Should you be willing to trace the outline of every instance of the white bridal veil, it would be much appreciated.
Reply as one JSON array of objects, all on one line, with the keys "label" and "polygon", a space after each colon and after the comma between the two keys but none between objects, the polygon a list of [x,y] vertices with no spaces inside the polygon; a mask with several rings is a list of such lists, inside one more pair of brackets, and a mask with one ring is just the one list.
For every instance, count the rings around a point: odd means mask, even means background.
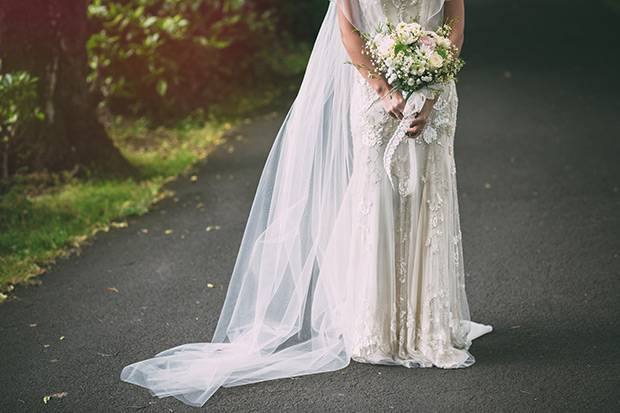
[{"label": "white bridal veil", "polygon": [[[188,344],[167,350],[150,359],[125,367],[121,374],[122,380],[145,387],[158,397],[173,396],[190,405],[201,406],[221,386],[227,387],[268,380],[336,370],[345,367],[350,361],[348,318],[350,313],[345,285],[355,280],[347,280],[340,268],[346,264],[339,256],[339,248],[346,239],[346,219],[337,219],[351,214],[344,201],[351,174],[352,160],[352,144],[349,113],[354,67],[345,63],[349,58],[341,41],[337,17],[337,6],[341,8],[355,27],[368,32],[384,19],[379,0],[332,0],[317,38],[300,91],[278,134],[263,171],[231,279],[226,299],[212,342]],[[423,0],[421,24],[435,28],[442,15],[443,0]]]}]

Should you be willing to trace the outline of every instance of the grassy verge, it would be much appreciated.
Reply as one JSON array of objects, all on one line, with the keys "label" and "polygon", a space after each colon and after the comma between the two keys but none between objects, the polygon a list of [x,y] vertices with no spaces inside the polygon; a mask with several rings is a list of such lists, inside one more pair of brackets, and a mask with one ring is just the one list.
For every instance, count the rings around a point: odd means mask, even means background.
[{"label": "grassy verge", "polygon": [[191,172],[193,164],[206,156],[223,141],[224,134],[238,123],[275,100],[297,83],[299,79],[291,79],[289,83],[281,82],[278,87],[270,88],[268,93],[263,92],[237,100],[234,110],[223,109],[206,122],[188,118],[172,127],[151,128],[145,119],[130,120],[115,117],[107,127],[110,136],[126,158],[138,168],[143,178],[137,181],[129,179],[73,178],[69,173],[22,175],[9,193],[0,198],[0,302],[10,296],[15,284],[27,282],[39,283],[37,276],[43,274],[56,259],[67,256],[74,252],[94,234],[114,227],[125,226],[123,219],[127,216],[145,214],[153,203],[169,195],[163,188],[166,182]]},{"label": "grassy verge", "polygon": [[152,203],[167,195],[162,189],[166,182],[190,171],[192,165],[219,144],[224,133],[234,125],[230,122],[210,121],[202,126],[182,124],[173,128],[163,128],[151,129],[145,120],[129,121],[117,119],[109,129],[110,134],[125,156],[141,171],[144,178],[138,181],[129,179],[121,180],[89,178],[72,178],[67,174],[25,175],[0,202],[0,301],[6,298],[14,284],[22,282],[45,272],[46,268],[58,257],[68,256],[91,236],[112,227],[124,226],[122,219],[128,216],[145,214]]}]

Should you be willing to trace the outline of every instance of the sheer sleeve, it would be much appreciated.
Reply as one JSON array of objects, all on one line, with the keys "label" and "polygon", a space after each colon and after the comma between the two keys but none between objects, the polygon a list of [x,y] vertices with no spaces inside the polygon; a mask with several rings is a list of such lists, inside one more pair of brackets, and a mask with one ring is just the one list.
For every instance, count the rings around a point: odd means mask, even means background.
[{"label": "sheer sleeve", "polygon": [[[375,30],[377,25],[385,22],[385,16],[382,6],[382,1],[378,0],[331,0],[337,2],[337,4],[354,27],[361,31],[369,33]],[[444,0],[420,0],[421,8],[419,18],[422,25],[430,29],[436,29],[442,20]]]}]

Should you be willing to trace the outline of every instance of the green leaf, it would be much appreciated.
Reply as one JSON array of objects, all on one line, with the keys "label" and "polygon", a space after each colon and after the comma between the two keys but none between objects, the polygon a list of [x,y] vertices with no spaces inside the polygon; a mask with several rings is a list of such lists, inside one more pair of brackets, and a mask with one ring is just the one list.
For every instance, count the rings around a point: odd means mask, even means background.
[{"label": "green leaf", "polygon": [[407,50],[407,46],[404,44],[400,42],[397,42],[395,46],[395,50],[394,51],[395,55],[398,55],[399,52],[404,52]]},{"label": "green leaf", "polygon": [[204,47],[208,46],[209,43],[207,38],[203,36],[198,36],[194,38],[194,41]]},{"label": "green leaf", "polygon": [[158,94],[163,97],[164,96],[166,95],[167,89],[167,85],[168,87],[166,80],[162,79],[159,79],[156,87]]},{"label": "green leaf", "polygon": [[154,16],[149,16],[149,17],[145,19],[142,23],[142,27],[145,28],[147,28],[154,24],[157,20],[158,19]]}]

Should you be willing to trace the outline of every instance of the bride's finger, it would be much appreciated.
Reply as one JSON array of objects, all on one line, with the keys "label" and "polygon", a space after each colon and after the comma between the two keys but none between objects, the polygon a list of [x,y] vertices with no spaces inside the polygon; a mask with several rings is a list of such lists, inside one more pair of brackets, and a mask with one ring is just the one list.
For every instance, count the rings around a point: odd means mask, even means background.
[{"label": "bride's finger", "polygon": [[423,119],[419,118],[415,118],[410,125],[410,127],[419,126],[419,127],[423,127],[424,126],[426,122]]},{"label": "bride's finger", "polygon": [[420,132],[421,128],[416,126],[415,127],[411,127],[407,129],[407,133],[410,134],[416,135]]},{"label": "bride's finger", "polygon": [[412,124],[416,123],[420,123],[422,120],[422,118],[419,113],[418,114],[417,112],[413,114],[413,117]]}]

